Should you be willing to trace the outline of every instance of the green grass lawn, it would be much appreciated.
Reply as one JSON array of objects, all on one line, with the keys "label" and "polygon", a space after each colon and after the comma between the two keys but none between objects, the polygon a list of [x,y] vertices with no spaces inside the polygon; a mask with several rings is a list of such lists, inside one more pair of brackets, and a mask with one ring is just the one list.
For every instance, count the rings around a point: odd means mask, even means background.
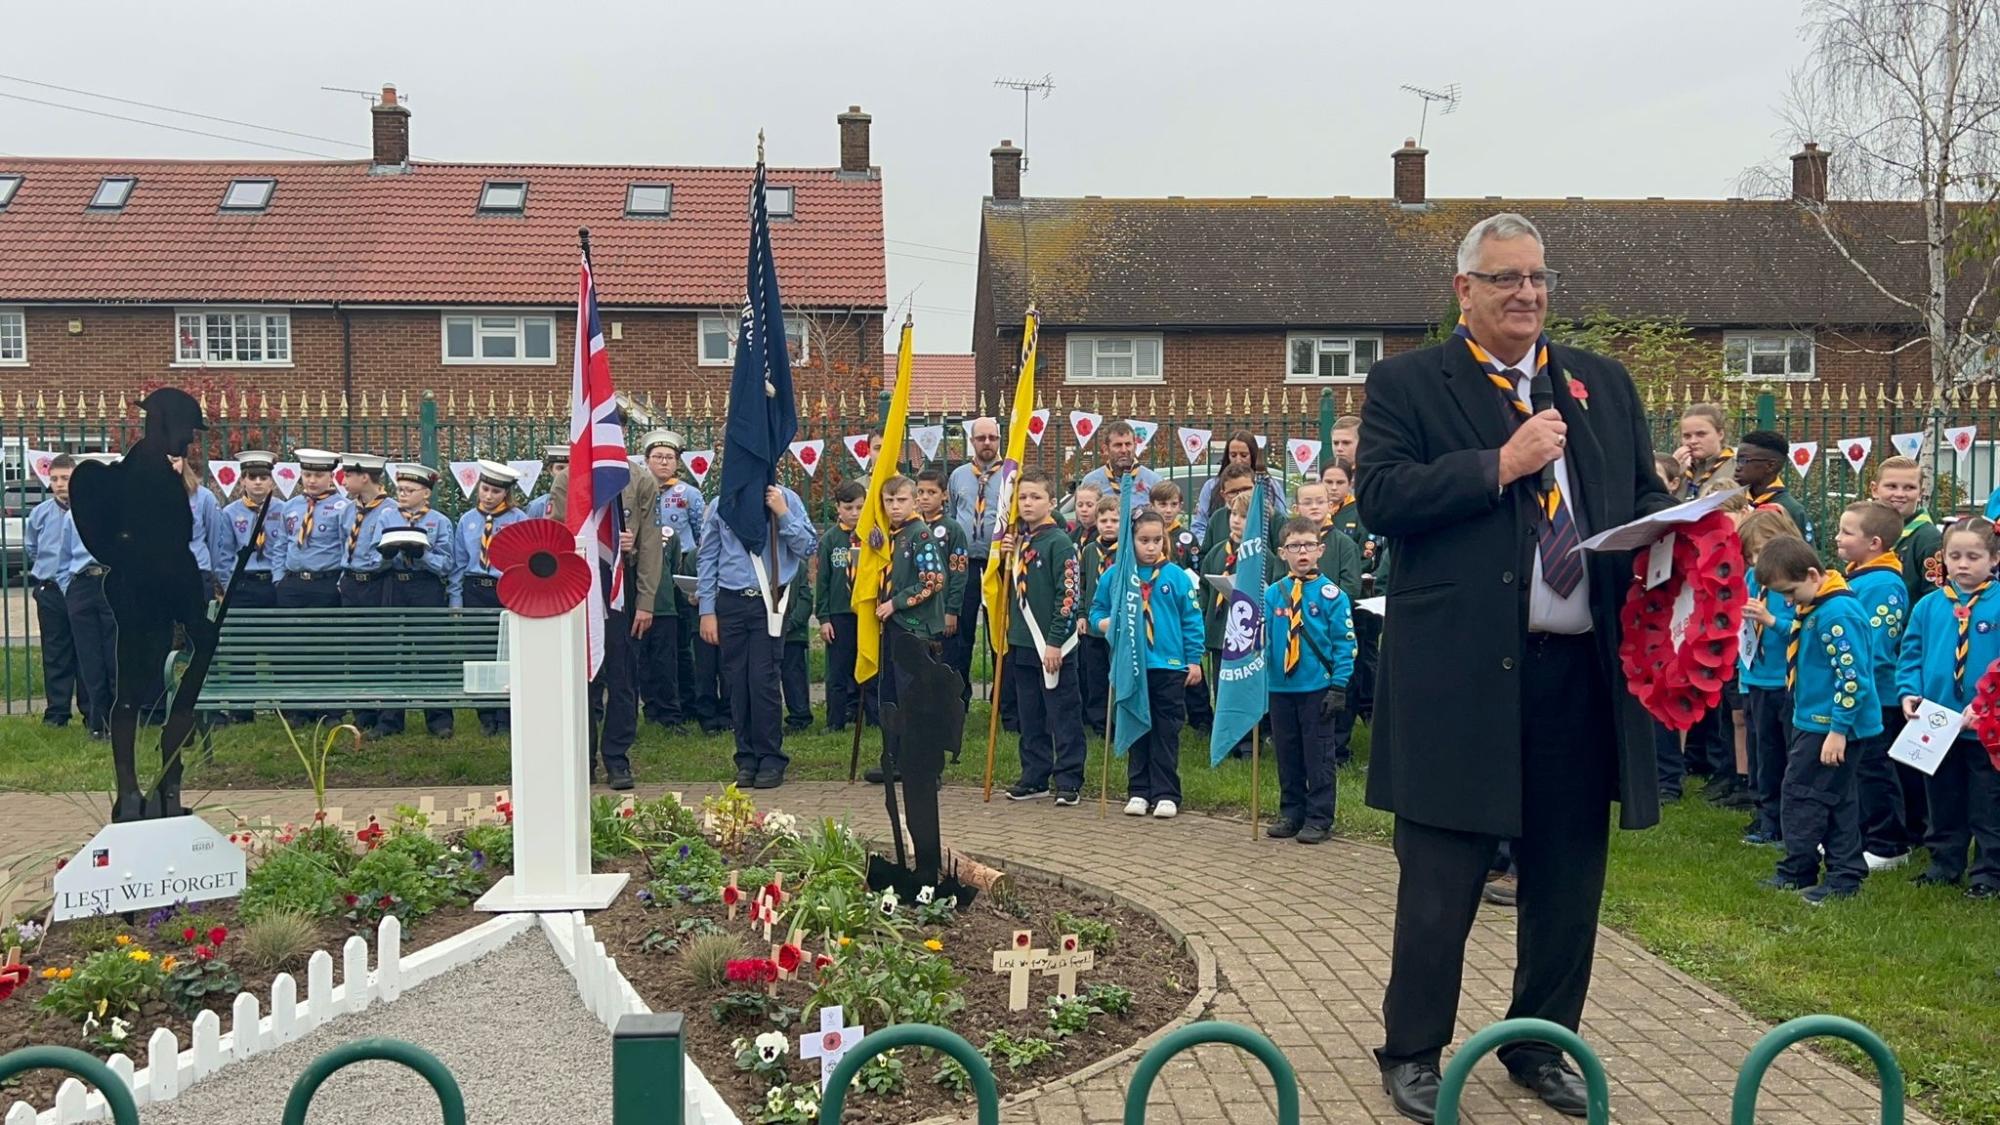
[{"label": "green grass lawn", "polygon": [[[1747,814],[1714,809],[1694,795],[1667,810],[1664,825],[1651,831],[1614,833],[1604,919],[1688,973],[1724,991],[1758,1016],[1776,1022],[1817,1011],[1847,1015],[1873,1027],[1896,1049],[1913,1090],[1935,1114],[1968,1125],[2000,1125],[2000,905],[1967,901],[1955,892],[1912,887],[1913,868],[1872,877],[1858,899],[1813,910],[1794,897],[1766,891],[1755,884],[1769,873],[1776,853],[1737,842]],[[437,743],[421,733],[420,715],[408,717],[414,733],[336,752],[328,781],[334,787],[507,784],[509,748],[502,739],[481,737],[473,714],[460,712],[456,739]],[[106,790],[112,784],[108,750],[77,728],[49,731],[30,718],[0,719],[0,790]],[[188,790],[304,786],[305,778],[277,721],[218,731],[214,761],[190,761]],[[671,738],[645,723],[632,759],[641,782],[723,781],[733,776],[728,736]],[[1182,779],[1188,808],[1239,815],[1248,811],[1251,765],[1234,759],[1211,771],[1204,742],[1191,732],[1183,743]],[[850,736],[810,732],[786,737],[794,779],[845,779]],[[1355,764],[1339,776],[1339,831],[1349,838],[1386,843],[1391,819],[1361,804],[1363,769]],[[978,786],[983,768],[987,710],[975,702],[962,761],[947,767],[947,783]],[[1014,779],[1015,739],[1003,731],[997,753],[996,788]],[[1260,805],[1267,818],[1277,802],[1276,772],[1268,754],[1263,763]],[[1103,758],[1093,738],[1085,797],[1095,799]],[[1112,796],[1123,795],[1122,762],[1112,762]],[[1859,1052],[1836,1050],[1846,1062],[1866,1070]],[[1357,732],[1357,751],[1366,757],[1366,727]],[[864,764],[873,752],[872,734],[863,749]]]}]

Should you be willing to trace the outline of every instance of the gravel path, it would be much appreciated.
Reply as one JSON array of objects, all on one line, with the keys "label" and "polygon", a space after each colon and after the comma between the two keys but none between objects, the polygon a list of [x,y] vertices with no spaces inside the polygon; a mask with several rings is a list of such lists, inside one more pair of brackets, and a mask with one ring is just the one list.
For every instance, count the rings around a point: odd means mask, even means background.
[{"label": "gravel path", "polygon": [[[557,1119],[578,1125],[611,1121],[611,1057],[609,1033],[583,1008],[571,979],[538,929],[525,934],[502,949],[407,992],[395,1003],[344,1017],[279,1050],[228,1067],[169,1102],[142,1110],[144,1125],[232,1125],[279,1122],[291,1086],[312,1059],[353,1039],[379,1035],[411,1041],[441,1058],[462,1087],[470,1123]],[[365,1062],[340,1070],[322,1085],[308,1113],[308,1125],[431,1125],[443,1119],[430,1086],[409,1069],[388,1062]]]}]

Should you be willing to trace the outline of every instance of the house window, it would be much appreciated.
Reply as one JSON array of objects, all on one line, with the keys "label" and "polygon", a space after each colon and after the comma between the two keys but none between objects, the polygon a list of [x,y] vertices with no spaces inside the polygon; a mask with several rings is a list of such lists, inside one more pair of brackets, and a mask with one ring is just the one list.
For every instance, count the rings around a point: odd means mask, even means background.
[{"label": "house window", "polygon": [[485,212],[503,212],[518,213],[523,211],[528,184],[523,181],[489,181],[484,184],[478,210]]},{"label": "house window", "polygon": [[554,364],[555,319],[547,316],[468,314],[443,316],[443,361],[448,364]]},{"label": "house window", "polygon": [[789,219],[795,217],[795,190],[791,187],[766,187],[766,203],[768,217],[776,219]]},{"label": "house window", "polygon": [[187,365],[250,365],[287,366],[291,364],[289,323],[289,313],[248,310],[182,310],[177,313],[177,340],[176,363]]},{"label": "house window", "polygon": [[1287,382],[1354,382],[1365,377],[1382,352],[1380,336],[1325,336],[1314,334],[1292,334],[1287,341]]},{"label": "house window", "polygon": [[23,180],[22,175],[0,175],[0,210],[4,210],[11,202]]},{"label": "house window", "polygon": [[226,211],[261,211],[267,208],[275,186],[275,179],[240,179],[232,181],[226,192],[220,208]]},{"label": "house window", "polygon": [[1124,336],[1073,336],[1067,340],[1067,379],[1073,381],[1109,381],[1133,383],[1164,383],[1161,360],[1162,337],[1158,335]]},{"label": "house window", "polygon": [[0,309],[0,364],[13,365],[25,365],[27,361],[25,323],[24,313],[18,309]]},{"label": "house window", "polygon": [[1811,380],[1815,378],[1815,349],[1813,337],[1808,333],[1776,332],[1772,333],[1728,333],[1724,339],[1724,360],[1726,377],[1748,381],[1780,381]]},{"label": "house window", "polygon": [[132,177],[103,177],[89,205],[90,209],[99,210],[121,210],[126,204],[136,182]]},{"label": "house window", "polygon": [[[734,363],[736,338],[740,319],[717,316],[706,316],[699,319],[699,364],[711,366],[724,366]],[[809,324],[806,316],[787,314],[784,319],[787,344],[793,366],[806,366],[809,361]]]},{"label": "house window", "polygon": [[647,184],[635,183],[628,186],[626,214],[631,217],[668,217],[671,211],[672,187],[667,184]]}]

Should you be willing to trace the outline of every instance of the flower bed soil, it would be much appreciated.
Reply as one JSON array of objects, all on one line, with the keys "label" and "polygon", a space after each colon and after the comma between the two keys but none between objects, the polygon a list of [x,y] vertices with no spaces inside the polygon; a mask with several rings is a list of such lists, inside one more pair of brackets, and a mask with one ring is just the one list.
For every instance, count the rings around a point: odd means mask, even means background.
[{"label": "flower bed soil", "polygon": [[[0,1006],[0,1055],[21,1047],[40,1045],[73,1046],[106,1058],[112,1052],[94,1049],[83,1040],[76,1022],[35,1006],[52,982],[41,979],[40,969],[77,964],[103,944],[87,947],[79,939],[90,936],[107,943],[119,932],[135,938],[132,948],[143,948],[158,956],[188,956],[181,934],[162,927],[158,938],[147,925],[144,911],[120,929],[99,928],[95,920],[55,924],[37,948],[22,957],[36,973]],[[298,982],[298,999],[305,1000],[307,954],[295,963],[265,969],[253,968],[241,950],[236,904],[234,899],[193,904],[188,908],[232,931],[221,953],[242,978],[241,991],[257,997],[263,1014],[268,1015],[271,982],[279,973],[290,972]],[[132,1029],[122,1049],[138,1069],[147,1066],[147,1042],[155,1029],[164,1027],[175,1034],[183,1051],[192,1045],[192,1020],[164,1001],[153,1000],[128,1019]],[[403,942],[404,956],[496,917],[467,907],[447,906],[405,927]],[[29,1072],[0,1086],[0,1108],[20,1099],[43,1110],[49,1107],[66,1073],[44,1070]],[[331,952],[338,966],[342,947],[350,935],[359,934],[370,944],[372,964],[376,925],[353,925],[338,919],[319,922],[319,939],[312,948]],[[230,1029],[236,992],[205,996],[205,1008],[217,1013],[225,1033]]]},{"label": "flower bed soil", "polygon": [[[950,1020],[950,1028],[981,1049],[994,1031],[1051,1038],[1047,1006],[1058,984],[1055,976],[1032,975],[1028,1009],[1008,1010],[1009,977],[991,972],[993,951],[1008,946],[1016,929],[1033,930],[1035,948],[1054,948],[1059,936],[1053,916],[1059,911],[1115,926],[1113,947],[1094,951],[1095,968],[1078,974],[1079,993],[1093,984],[1114,984],[1132,991],[1130,1014],[1093,1016],[1086,1031],[1060,1041],[1061,1052],[1017,1071],[998,1061],[993,1065],[1002,1097],[1081,1069],[1134,1043],[1181,1015],[1198,988],[1197,967],[1191,954],[1154,919],[1135,910],[1014,874],[1004,902],[983,894],[948,927],[913,926],[911,941],[935,935],[964,979],[965,1007]],[[629,856],[599,867],[633,873],[630,888],[608,909],[588,916],[599,938],[637,992],[654,1011],[684,1013],[686,1049],[715,1087],[747,1123],[759,1120],[770,1081],[738,1068],[730,1042],[774,1029],[774,1023],[746,1018],[720,1023],[710,1008],[727,990],[761,986],[699,987],[687,977],[677,954],[642,950],[646,936],[690,916],[703,915],[745,938],[746,957],[768,954],[769,944],[745,922],[741,907],[734,922],[726,922],[723,904],[645,907],[636,892],[648,882],[644,860]],[[851,1087],[844,1121],[875,1123],[910,1122],[938,1115],[966,1113],[973,1102],[933,1083],[939,1061],[906,1049],[903,1091],[884,1097]],[[785,1060],[786,1082],[818,1084],[819,1062],[798,1058],[799,1035],[818,1026],[816,1013],[783,1029],[791,1045]],[[807,964],[796,979],[778,983],[778,999],[791,1008],[804,1009],[813,991],[811,957],[823,943],[813,937],[806,940]]]}]

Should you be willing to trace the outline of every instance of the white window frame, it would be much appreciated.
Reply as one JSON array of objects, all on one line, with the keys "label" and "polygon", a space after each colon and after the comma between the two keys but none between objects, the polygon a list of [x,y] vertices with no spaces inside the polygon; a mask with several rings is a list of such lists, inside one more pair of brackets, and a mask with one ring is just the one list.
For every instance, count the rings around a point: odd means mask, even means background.
[{"label": "white window frame", "polygon": [[[526,197],[529,190],[529,182],[525,180],[489,180],[483,182],[477,208],[481,214],[524,214]],[[501,204],[488,201],[495,190],[513,191],[518,189],[520,202],[512,204]]]},{"label": "white window frame", "polygon": [[[627,218],[634,218],[664,220],[672,217],[673,203],[673,184],[665,182],[654,182],[637,181],[628,184],[625,214]],[[639,190],[663,191],[665,195],[664,206],[658,210],[636,210],[633,205],[635,196]]]},{"label": "white window frame", "polygon": [[[1723,340],[1723,368],[1726,381],[1739,382],[1808,382],[1817,380],[1817,353],[1816,340],[1813,333],[1789,330],[1751,331],[1726,331]],[[1760,374],[1745,370],[1740,371],[1731,366],[1729,357],[1731,349],[1740,343],[1746,349],[1745,360],[1746,366],[1753,362],[1753,356],[1776,354],[1780,348],[1787,357],[1786,370],[1783,374]],[[1807,346],[1811,366],[1801,373],[1790,369],[1789,352],[1792,345],[1802,339]]]},{"label": "white window frame", "polygon": [[[1324,385],[1357,385],[1365,382],[1367,370],[1356,370],[1355,356],[1357,345],[1365,343],[1373,346],[1374,354],[1369,367],[1383,359],[1383,337],[1373,333],[1331,333],[1297,332],[1288,334],[1285,343],[1285,382],[1289,384]],[[1292,356],[1295,344],[1307,340],[1314,344],[1314,372],[1301,373],[1293,369]],[[1349,361],[1349,375],[1318,375],[1319,360],[1325,356],[1346,354]]]},{"label": "white window frame", "polygon": [[0,210],[6,209],[18,194],[18,190],[24,182],[25,176],[21,174],[11,173],[0,174]]},{"label": "white window frame", "polygon": [[[115,212],[122,211],[129,203],[132,193],[136,188],[136,177],[124,176],[106,176],[101,178],[87,206],[88,211]],[[122,184],[124,189],[115,202],[102,202],[105,192],[115,184]]]},{"label": "white window frame", "polygon": [[[502,310],[455,310],[440,315],[440,346],[441,362],[445,365],[490,366],[552,366],[557,362],[558,341],[556,316],[510,312]],[[526,352],[526,326],[529,321],[546,321],[549,327],[550,354],[546,357],[527,357]],[[471,321],[474,354],[469,357],[454,357],[450,352],[450,329],[453,321]],[[515,356],[488,357],[484,355],[484,339],[510,335],[515,342]],[[514,323],[510,333],[486,322],[510,318]]]},{"label": "white window frame", "polygon": [[[267,177],[234,178],[226,188],[219,209],[224,212],[249,213],[259,213],[267,210],[275,193],[276,179]],[[239,189],[248,189],[261,188],[263,192],[254,203],[231,203]]]},{"label": "white window frame", "polygon": [[[1164,336],[1158,333],[1094,333],[1068,336],[1066,340],[1065,383],[1074,383],[1124,386],[1129,385],[1164,385]],[[1130,358],[1134,372],[1128,376],[1099,374],[1097,370],[1100,361]],[[1141,370],[1142,344],[1151,344],[1154,369],[1149,374]],[[1087,362],[1079,363],[1079,356],[1088,356]]]},{"label": "white window frame", "polygon": [[[699,366],[720,367],[734,365],[739,317],[699,316],[697,326],[697,358]],[[810,365],[811,319],[802,313],[786,313],[785,318],[785,333],[793,367],[805,367]],[[710,357],[706,346],[708,337],[715,332],[726,333],[728,342],[726,358]]]},{"label": "white window frame", "polygon": [[[294,366],[289,310],[255,307],[195,306],[175,308],[175,367],[214,367],[289,368]],[[263,358],[252,360],[212,357],[209,348],[211,337],[209,320],[214,317],[251,318],[245,323],[234,325],[230,337],[232,341],[243,337],[245,329],[255,325]],[[283,356],[275,358],[271,356],[272,328],[282,326]],[[190,352],[181,336],[191,318],[197,330],[194,349]]]},{"label": "white window frame", "polygon": [[[24,367],[28,365],[27,339],[24,310],[20,307],[0,307],[0,366],[11,367]],[[16,334],[18,338],[19,355],[10,355],[5,351],[9,337]],[[14,334],[7,331],[10,324],[15,328]]]},{"label": "white window frame", "polygon": [[[768,218],[790,220],[796,218],[797,191],[795,187],[783,185],[766,185],[766,204]],[[773,197],[780,192],[784,193],[785,205],[783,210],[778,210],[773,201]]]}]

